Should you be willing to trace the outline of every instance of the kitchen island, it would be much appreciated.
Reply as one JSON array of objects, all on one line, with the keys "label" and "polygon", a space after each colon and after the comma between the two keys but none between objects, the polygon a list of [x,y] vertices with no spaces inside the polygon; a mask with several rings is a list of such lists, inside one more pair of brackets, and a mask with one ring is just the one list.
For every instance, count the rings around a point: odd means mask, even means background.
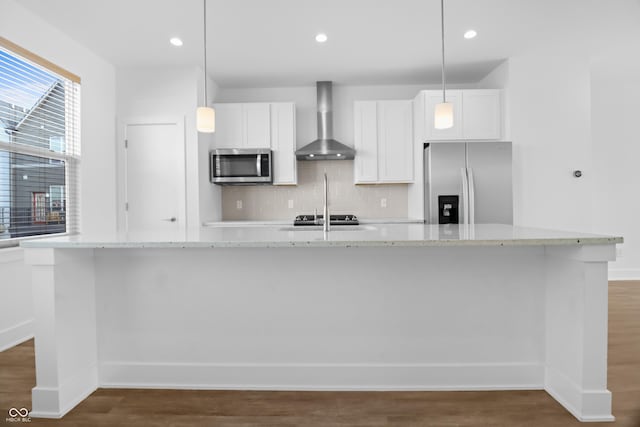
[{"label": "kitchen island", "polygon": [[97,236],[83,235],[24,241],[26,262],[32,266],[36,322],[36,386],[33,390],[33,417],[61,417],[99,387],[149,388],[305,390],[481,390],[544,389],[581,421],[611,421],[611,394],[607,389],[607,262],[615,259],[615,246],[623,238],[498,225],[434,226],[418,224],[367,225],[328,232],[277,225],[261,227],[206,227],[173,235],[150,233]]}]

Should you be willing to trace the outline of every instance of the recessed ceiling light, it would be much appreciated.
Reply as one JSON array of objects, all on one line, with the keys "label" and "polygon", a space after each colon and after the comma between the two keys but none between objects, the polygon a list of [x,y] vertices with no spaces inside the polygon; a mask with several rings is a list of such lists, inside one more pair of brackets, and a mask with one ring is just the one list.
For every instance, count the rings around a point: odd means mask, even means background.
[{"label": "recessed ceiling light", "polygon": [[464,33],[464,38],[467,39],[472,39],[476,37],[477,36],[477,32],[474,30],[470,29]]},{"label": "recessed ceiling light", "polygon": [[174,46],[175,46],[179,47],[183,45],[183,43],[181,39],[176,37],[174,37],[170,39],[170,43]]},{"label": "recessed ceiling light", "polygon": [[327,41],[328,39],[327,35],[323,33],[318,33],[315,38],[318,43],[323,43]]},{"label": "recessed ceiling light", "polygon": [[307,157],[312,158],[314,157],[314,154],[308,154],[310,155]]}]

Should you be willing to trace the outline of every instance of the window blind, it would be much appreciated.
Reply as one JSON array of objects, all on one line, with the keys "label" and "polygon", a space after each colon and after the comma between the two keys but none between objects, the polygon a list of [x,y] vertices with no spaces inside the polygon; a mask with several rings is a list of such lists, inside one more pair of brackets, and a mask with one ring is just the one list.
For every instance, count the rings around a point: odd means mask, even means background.
[{"label": "window blind", "polygon": [[79,168],[81,156],[80,141],[80,81],[71,75],[65,77],[59,73],[59,67],[44,67],[50,63],[0,38],[0,246],[6,246],[19,238],[60,233],[74,233],[79,231]]}]

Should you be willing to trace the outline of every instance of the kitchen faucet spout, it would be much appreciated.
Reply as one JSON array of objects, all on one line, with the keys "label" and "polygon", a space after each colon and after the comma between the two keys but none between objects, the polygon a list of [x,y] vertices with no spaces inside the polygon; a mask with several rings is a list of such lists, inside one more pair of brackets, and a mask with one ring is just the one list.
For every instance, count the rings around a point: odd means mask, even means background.
[{"label": "kitchen faucet spout", "polygon": [[328,198],[328,181],[327,174],[325,171],[324,176],[324,193],[323,216],[324,219],[323,224],[323,232],[330,232],[330,217],[328,203],[329,203]]}]

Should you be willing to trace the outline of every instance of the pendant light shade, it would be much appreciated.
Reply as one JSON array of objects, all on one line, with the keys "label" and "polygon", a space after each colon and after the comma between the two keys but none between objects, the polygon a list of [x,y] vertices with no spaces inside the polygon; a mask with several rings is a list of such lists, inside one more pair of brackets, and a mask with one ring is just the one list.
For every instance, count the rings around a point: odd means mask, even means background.
[{"label": "pendant light shade", "polygon": [[453,104],[449,102],[440,103],[435,106],[434,123],[434,129],[447,129],[453,127]]},{"label": "pendant light shade", "polygon": [[445,65],[445,55],[444,32],[444,0],[441,0],[441,29],[442,63],[442,85],[443,101],[435,106],[434,117],[434,129],[447,129],[452,128],[454,123],[453,116],[453,104],[446,101],[446,88]]},{"label": "pendant light shade", "polygon": [[197,108],[196,126],[198,132],[209,133],[215,132],[215,111],[212,107],[207,107],[207,55],[207,38],[206,5],[206,0],[203,1],[204,38],[204,62],[203,66],[204,70],[204,106]]},{"label": "pendant light shade", "polygon": [[215,109],[208,107],[197,107],[197,128],[198,132],[209,133],[215,132]]}]

